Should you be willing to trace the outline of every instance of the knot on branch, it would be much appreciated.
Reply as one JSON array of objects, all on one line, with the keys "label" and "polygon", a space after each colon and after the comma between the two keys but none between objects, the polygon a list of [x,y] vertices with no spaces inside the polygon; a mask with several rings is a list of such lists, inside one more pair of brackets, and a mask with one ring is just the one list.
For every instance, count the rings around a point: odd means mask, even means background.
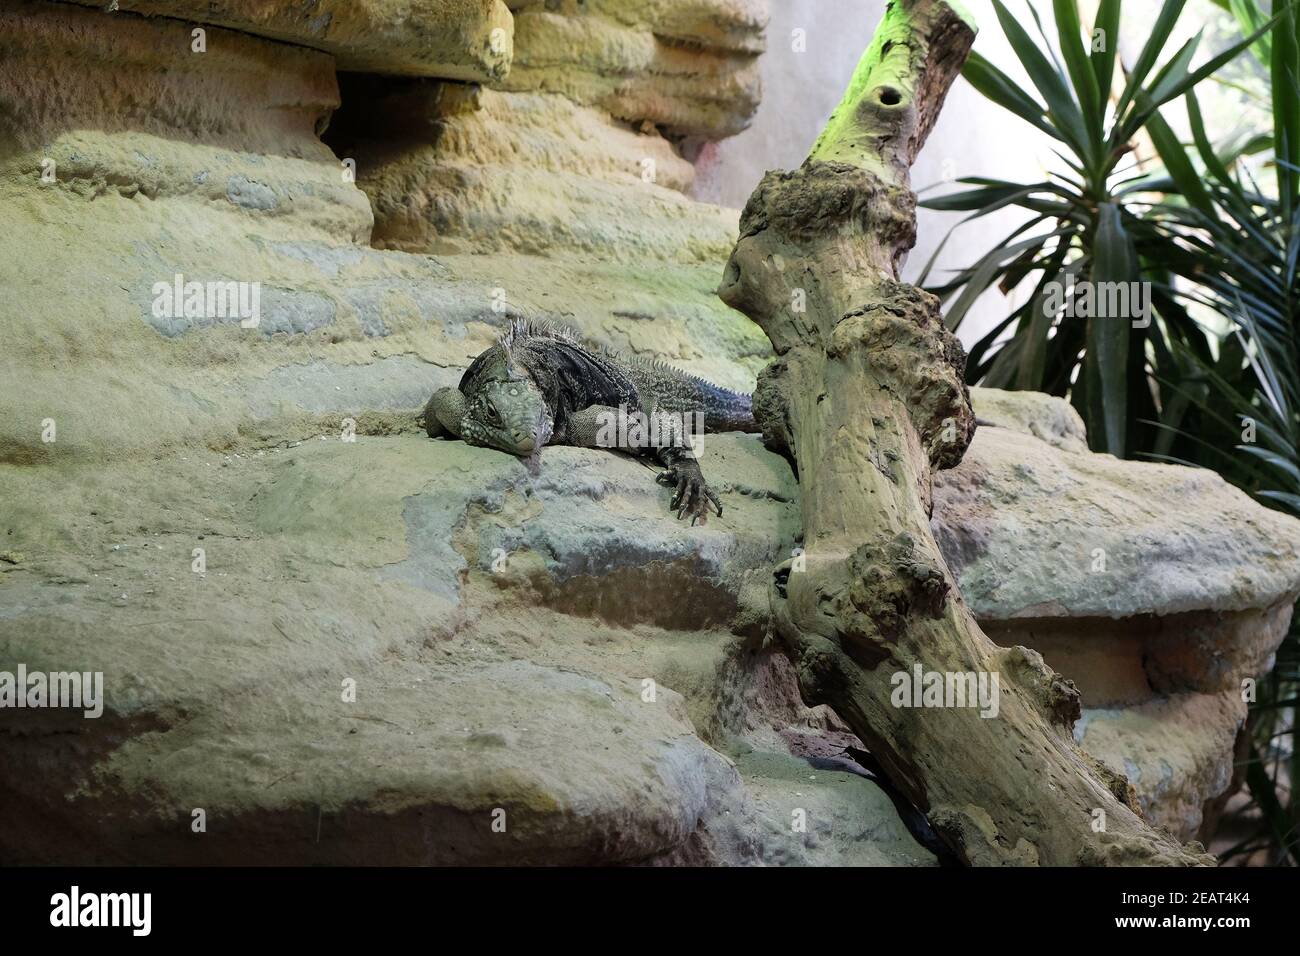
[{"label": "knot on branch", "polygon": [[1064,678],[1047,664],[1039,652],[1022,646],[1015,646],[1005,650],[1003,662],[1012,680],[1030,695],[1036,706],[1053,724],[1063,727],[1068,732],[1072,732],[1075,723],[1081,715],[1081,696],[1073,681]]},{"label": "knot on branch", "polygon": [[809,158],[796,171],[775,170],[767,172],[745,206],[740,221],[740,239],[771,231],[787,243],[800,244],[841,233],[845,226],[853,226],[879,243],[906,251],[914,245],[916,236],[916,196],[910,189],[888,183],[869,170],[848,163],[819,161]]},{"label": "knot on branch", "polygon": [[908,284],[890,281],[878,286],[876,300],[844,315],[834,329],[827,355],[851,361],[859,350],[873,378],[904,402],[934,468],[949,468],[959,463],[975,431],[975,419],[964,377],[966,355],[959,341],[942,323],[937,298]]},{"label": "knot on branch", "polygon": [[849,556],[849,602],[857,613],[842,616],[851,623],[844,636],[878,645],[887,654],[886,645],[892,645],[908,626],[909,619],[916,616],[935,618],[942,615],[950,585],[942,572],[924,552],[919,549],[910,534],[902,533],[882,544],[863,544]]},{"label": "knot on branch", "polygon": [[[909,189],[890,184],[868,170],[844,163],[807,160],[797,171],[768,171],[744,207],[740,223],[740,236],[726,266],[718,294],[725,303],[749,316],[767,331],[779,353],[788,347],[787,340],[807,339],[805,332],[817,326],[818,310],[824,308],[824,300],[835,301],[836,289],[821,289],[818,264],[832,244],[847,245],[840,253],[845,271],[875,278],[876,274],[897,275],[916,238],[916,197]],[[807,300],[796,309],[792,297]]]}]

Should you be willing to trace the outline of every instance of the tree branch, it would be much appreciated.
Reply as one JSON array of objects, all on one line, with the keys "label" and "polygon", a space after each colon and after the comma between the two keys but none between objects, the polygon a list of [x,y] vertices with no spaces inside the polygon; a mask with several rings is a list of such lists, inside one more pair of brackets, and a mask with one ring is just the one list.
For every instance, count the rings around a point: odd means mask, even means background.
[{"label": "tree branch", "polygon": [[[959,856],[970,864],[1180,864],[1213,862],[1144,824],[1128,784],[1075,747],[1071,728],[1079,713],[1079,694],[1031,649],[997,647],[981,632],[957,590],[929,530],[932,470],[959,462],[976,428],[963,378],[965,352],[943,325],[936,298],[899,281],[900,268],[915,239],[915,201],[908,173],[974,40],[974,24],[956,6],[942,0],[893,0],[843,99],[806,161],[794,172],[768,172],[751,197],[718,294],[763,327],[779,357],[761,374],[754,407],[768,443],[792,456],[800,481],[806,556],[777,568],[772,589],[774,627],[795,663],[805,699],[834,707]],[[943,687],[995,686],[997,708],[902,700],[917,672],[938,675]]]}]

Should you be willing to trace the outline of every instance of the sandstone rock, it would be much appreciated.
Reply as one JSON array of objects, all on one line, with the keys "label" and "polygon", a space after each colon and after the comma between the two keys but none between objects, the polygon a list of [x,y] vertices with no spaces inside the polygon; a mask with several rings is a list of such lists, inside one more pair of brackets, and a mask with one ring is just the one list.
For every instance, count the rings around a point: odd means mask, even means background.
[{"label": "sandstone rock", "polygon": [[500,84],[505,90],[559,92],[575,102],[600,106],[619,119],[660,125],[673,134],[719,139],[744,129],[757,106],[761,87],[756,57],[762,51],[766,9],[761,0],[659,0],[641,5],[612,2],[543,4],[534,0],[510,0],[516,23],[516,56],[513,70]]},{"label": "sandstone rock", "polygon": [[302,234],[364,242],[374,221],[364,195],[341,175],[339,162],[317,137],[339,98],[330,57],[215,29],[212,48],[205,54],[190,54],[188,27],[176,21],[110,17],[100,12],[47,3],[13,1],[0,8],[0,136],[17,147],[3,156],[6,205],[23,201],[56,215],[105,196],[139,204],[174,200],[231,211],[235,221],[290,223]]},{"label": "sandstone rock", "polygon": [[437,256],[458,275],[482,278],[477,298],[486,318],[500,322],[509,314],[549,315],[576,327],[593,340],[633,353],[658,356],[727,387],[748,391],[770,348],[758,328],[717,300],[718,264],[736,235],[737,213],[689,200],[684,194],[694,173],[660,133],[628,129],[597,108],[578,105],[562,95],[474,92],[443,84],[380,79],[345,84],[345,102],[366,104],[360,111],[344,107],[328,137],[342,155],[356,161],[359,184],[371,198],[376,213],[375,246]]},{"label": "sandstone rock", "polygon": [[1201,829],[1205,804],[1226,790],[1232,777],[1234,744],[1247,710],[1238,690],[1213,694],[1184,694],[1157,697],[1125,709],[1087,709],[1076,729],[1076,739],[1091,754],[1127,776],[1136,789],[1144,814],[1154,823],[1188,839],[1204,836]]},{"label": "sandstone rock", "polygon": [[1037,392],[1003,390],[977,387],[971,390],[972,401],[979,419],[992,425],[1033,436],[1064,451],[1087,452],[1088,448],[1084,423],[1071,404],[1063,400]]},{"label": "sandstone rock", "polygon": [[1232,776],[1235,739],[1247,716],[1242,683],[1271,669],[1274,653],[1287,631],[1300,583],[1297,567],[1300,522],[1262,507],[1212,473],[1178,466],[1127,461],[1088,453],[1082,425],[1064,400],[974,388],[973,397],[979,417],[1007,427],[981,427],[963,463],[935,477],[933,529],[964,596],[990,637],[1002,646],[1025,645],[1042,652],[1048,664],[1078,684],[1085,712],[1074,733],[1085,749],[1131,779],[1147,816],[1187,840],[1200,836],[1204,807],[1224,790]]},{"label": "sandstone rock", "polygon": [[[805,784],[770,726],[802,719],[786,692],[757,712],[736,697],[755,679],[724,623],[749,564],[771,564],[770,540],[790,532],[789,474],[750,437],[720,436],[707,453],[728,510],[702,537],[671,517],[648,469],[616,456],[566,448],[549,449],[536,479],[510,456],[453,442],[431,442],[415,431],[345,443],[336,437],[224,457],[196,450],[169,460],[147,497],[125,510],[116,504],[140,474],[129,462],[100,466],[92,491],[60,466],[12,469],[15,533],[30,557],[0,578],[6,616],[0,631],[0,669],[78,667],[105,671],[106,716],[96,723],[59,711],[0,712],[0,806],[11,825],[0,829],[5,857],[22,861],[391,863],[692,862],[724,863],[927,862],[874,785],[839,768],[812,769]],[[206,813],[206,834],[189,830],[196,807]],[[57,522],[32,520],[28,507],[64,516]],[[806,813],[808,832],[790,829],[794,810]],[[193,571],[193,547],[205,549],[205,570]],[[498,808],[506,813],[506,834],[491,828]],[[735,746],[743,773],[723,756]],[[342,699],[354,680],[355,703]]]},{"label": "sandstone rock", "polygon": [[[512,50],[513,24],[509,9],[499,0],[316,0],[307,4],[266,3],[262,0],[116,0],[117,10],[199,24],[211,24],[329,53],[337,59],[339,69],[439,77],[469,81],[499,79],[509,71]],[[105,0],[73,0],[86,6],[104,8]]]},{"label": "sandstone rock", "polygon": [[[512,486],[489,488],[461,530],[458,544],[468,563],[483,571],[510,564],[521,551],[529,560],[517,570],[495,576],[499,588],[510,582],[535,592],[529,602],[619,625],[640,622],[673,629],[726,628],[741,608],[748,573],[786,560],[794,547],[798,528],[794,485],[787,464],[764,450],[755,436],[705,436],[702,462],[722,490],[724,515],[701,528],[663,520],[663,489],[652,480],[656,471],[628,458],[594,450],[555,448],[543,453],[560,464],[522,487],[517,472]],[[441,495],[426,498],[438,509]],[[408,521],[419,520],[414,509],[408,509]]]},{"label": "sandstone rock", "polygon": [[[765,0],[649,0],[636,4],[629,4],[616,0],[590,0],[583,5],[590,12],[629,26],[649,27],[660,37],[694,46],[761,54],[765,48],[763,32],[768,19]],[[510,6],[517,10],[540,6],[535,0],[508,0]]]},{"label": "sandstone rock", "polygon": [[[1213,473],[1203,470],[1064,451],[1004,429],[987,427],[960,467],[935,476],[935,532],[968,603],[980,618],[1114,618],[1204,610],[1237,611],[1295,601],[1300,527],[1293,518],[1262,508]],[[1036,422],[1028,428],[1050,435],[1061,417],[1053,415],[1047,424]]]},{"label": "sandstone rock", "polygon": [[[349,85],[349,99],[367,104],[362,117],[345,110],[331,135],[343,156],[356,156],[360,183],[372,200],[378,219],[373,241],[381,248],[447,254],[507,252],[556,258],[590,256],[609,262],[643,262],[649,259],[712,267],[736,234],[736,212],[694,202],[683,195],[693,179],[693,169],[658,132],[643,133],[612,122],[607,114],[554,95],[501,93],[434,83],[396,83],[384,80]],[[638,209],[635,220],[625,215],[628,208]]]},{"label": "sandstone rock", "polygon": [[755,0],[662,0],[649,4],[511,3],[518,19],[517,68],[494,89],[473,90],[454,84],[357,77],[344,82],[344,105],[327,137],[340,155],[355,162],[359,181],[377,211],[373,242],[379,248],[442,256],[459,276],[482,277],[482,302],[499,320],[507,314],[552,315],[576,326],[591,339],[635,353],[656,355],[730,388],[749,389],[770,348],[757,328],[717,300],[718,265],[736,236],[737,213],[687,199],[695,171],[653,123],[675,132],[719,137],[741,127],[756,104],[727,85],[745,84],[762,44],[764,6]]}]

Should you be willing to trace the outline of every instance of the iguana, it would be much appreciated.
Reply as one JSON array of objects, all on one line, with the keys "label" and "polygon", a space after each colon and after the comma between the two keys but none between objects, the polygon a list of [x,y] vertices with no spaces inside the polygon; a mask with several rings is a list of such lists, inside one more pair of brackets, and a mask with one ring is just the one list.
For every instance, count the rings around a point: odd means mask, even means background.
[{"label": "iguana", "polygon": [[516,319],[494,345],[479,355],[462,376],[458,387],[437,389],[427,403],[423,417],[429,437],[455,436],[470,444],[495,448],[528,459],[533,468],[543,446],[563,444],[585,447],[606,447],[654,457],[667,469],[656,479],[675,488],[669,508],[702,524],[707,521],[710,502],[721,517],[722,505],[705,481],[690,443],[693,433],[737,430],[756,433],[749,395],[730,391],[658,361],[629,358],[612,350],[584,343],[574,330],[548,323]]}]

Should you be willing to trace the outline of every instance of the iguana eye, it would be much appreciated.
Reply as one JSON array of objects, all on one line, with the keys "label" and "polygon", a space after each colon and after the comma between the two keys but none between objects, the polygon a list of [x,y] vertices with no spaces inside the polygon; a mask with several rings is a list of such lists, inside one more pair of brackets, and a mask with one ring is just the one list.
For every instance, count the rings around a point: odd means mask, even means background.
[{"label": "iguana eye", "polygon": [[486,412],[485,416],[488,422],[492,424],[500,424],[500,416],[494,404],[489,403],[486,408]]}]

